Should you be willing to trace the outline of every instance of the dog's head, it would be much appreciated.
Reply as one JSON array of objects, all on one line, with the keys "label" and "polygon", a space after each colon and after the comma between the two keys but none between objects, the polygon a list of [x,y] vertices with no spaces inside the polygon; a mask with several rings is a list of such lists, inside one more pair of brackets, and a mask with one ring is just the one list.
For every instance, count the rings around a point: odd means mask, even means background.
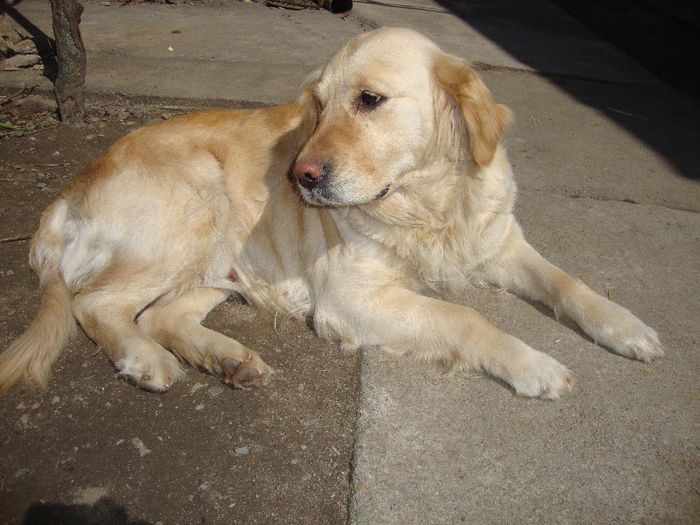
[{"label": "dog's head", "polygon": [[300,154],[293,168],[293,175],[305,200],[311,204],[337,206],[362,205],[379,199],[415,179],[414,175],[443,156],[468,156],[476,165],[485,166],[492,161],[502,132],[508,122],[510,111],[496,103],[478,75],[462,61],[445,53],[423,35],[408,29],[385,28],[356,37],[337,53],[324,68],[306,83],[303,99],[315,106],[316,128]]}]

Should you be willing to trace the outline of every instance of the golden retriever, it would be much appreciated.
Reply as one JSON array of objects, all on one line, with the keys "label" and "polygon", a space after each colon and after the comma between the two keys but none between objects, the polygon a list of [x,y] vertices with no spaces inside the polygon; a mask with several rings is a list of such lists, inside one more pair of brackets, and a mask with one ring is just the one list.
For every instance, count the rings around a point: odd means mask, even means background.
[{"label": "golden retriever", "polygon": [[373,345],[488,373],[508,383],[518,395],[556,399],[572,388],[572,374],[556,360],[494,327],[473,309],[441,299],[463,296],[471,285],[488,283],[542,303],[576,322],[594,341],[624,356],[647,362],[664,354],[656,332],[630,313],[548,262],[526,242],[512,212],[516,189],[511,168],[499,141],[511,112],[495,102],[480,77],[461,60],[445,53],[424,36],[407,29],[385,28],[355,37],[306,83],[298,102],[272,108],[244,111],[217,110],[185,115],[145,127],[120,140],[84,169],[43,215],[31,245],[30,263],[40,278],[41,304],[33,324],[0,356],[0,387],[7,388],[23,377],[46,385],[50,367],[77,321],[110,358],[121,375],[146,390],[165,391],[182,375],[181,360],[203,368],[238,387],[266,384],[272,371],[254,351],[200,324],[209,311],[235,292],[257,306],[311,317],[318,336],[338,341],[345,351]]}]

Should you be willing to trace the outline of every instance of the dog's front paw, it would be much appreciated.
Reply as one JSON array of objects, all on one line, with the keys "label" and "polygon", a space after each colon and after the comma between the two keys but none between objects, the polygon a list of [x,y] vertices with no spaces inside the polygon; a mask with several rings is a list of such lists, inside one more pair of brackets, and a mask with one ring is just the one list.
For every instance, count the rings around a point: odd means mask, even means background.
[{"label": "dog's front paw", "polygon": [[571,372],[564,366],[548,355],[527,347],[527,351],[513,362],[514,367],[510,371],[511,378],[509,382],[518,395],[526,397],[536,397],[544,399],[557,399],[572,390],[574,382]]},{"label": "dog's front paw", "polygon": [[640,326],[635,326],[629,331],[626,330],[620,334],[619,340],[609,345],[611,349],[618,353],[627,357],[645,362],[651,362],[662,357],[665,352],[655,331],[639,321]]},{"label": "dog's front paw", "polygon": [[645,362],[650,362],[660,358],[664,355],[664,350],[656,332],[627,310],[614,303],[609,303],[598,330],[593,329],[590,334],[598,344],[606,347],[623,356]]}]

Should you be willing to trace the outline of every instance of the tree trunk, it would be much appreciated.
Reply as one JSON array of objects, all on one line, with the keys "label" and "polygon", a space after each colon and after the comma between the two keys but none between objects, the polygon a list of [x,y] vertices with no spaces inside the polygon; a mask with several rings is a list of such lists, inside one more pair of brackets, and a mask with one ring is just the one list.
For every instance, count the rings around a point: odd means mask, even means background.
[{"label": "tree trunk", "polygon": [[76,0],[51,0],[51,4],[58,68],[54,89],[60,120],[72,123],[82,122],[84,102],[83,88],[86,74],[86,55],[79,28],[83,6]]}]

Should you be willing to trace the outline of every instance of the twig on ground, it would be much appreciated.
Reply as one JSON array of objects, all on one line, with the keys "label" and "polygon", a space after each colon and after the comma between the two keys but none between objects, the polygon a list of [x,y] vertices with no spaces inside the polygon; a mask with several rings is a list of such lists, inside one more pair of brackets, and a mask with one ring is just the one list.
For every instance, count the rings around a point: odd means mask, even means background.
[{"label": "twig on ground", "polygon": [[36,167],[54,167],[67,166],[71,164],[70,162],[64,162],[62,163],[37,163],[31,164],[31,166]]},{"label": "twig on ground", "polygon": [[[56,127],[56,123],[52,125],[46,126],[42,128],[37,129],[35,128],[26,132],[25,135],[34,135],[50,129],[52,129]],[[56,164],[59,165],[66,165],[70,163],[64,163],[62,164]]]},{"label": "twig on ground", "polygon": [[31,239],[31,235],[22,235],[18,236],[10,237],[0,239],[0,243],[6,243],[19,242]]},{"label": "twig on ground", "polygon": [[5,96],[0,102],[0,106],[5,105],[15,100],[24,96],[28,96],[37,86],[32,86],[30,87],[25,87],[14,93],[10,95]]},{"label": "twig on ground", "polygon": [[25,132],[30,131],[26,128],[22,128],[14,125],[8,122],[0,122],[0,129],[4,129],[12,131],[16,131]]}]

